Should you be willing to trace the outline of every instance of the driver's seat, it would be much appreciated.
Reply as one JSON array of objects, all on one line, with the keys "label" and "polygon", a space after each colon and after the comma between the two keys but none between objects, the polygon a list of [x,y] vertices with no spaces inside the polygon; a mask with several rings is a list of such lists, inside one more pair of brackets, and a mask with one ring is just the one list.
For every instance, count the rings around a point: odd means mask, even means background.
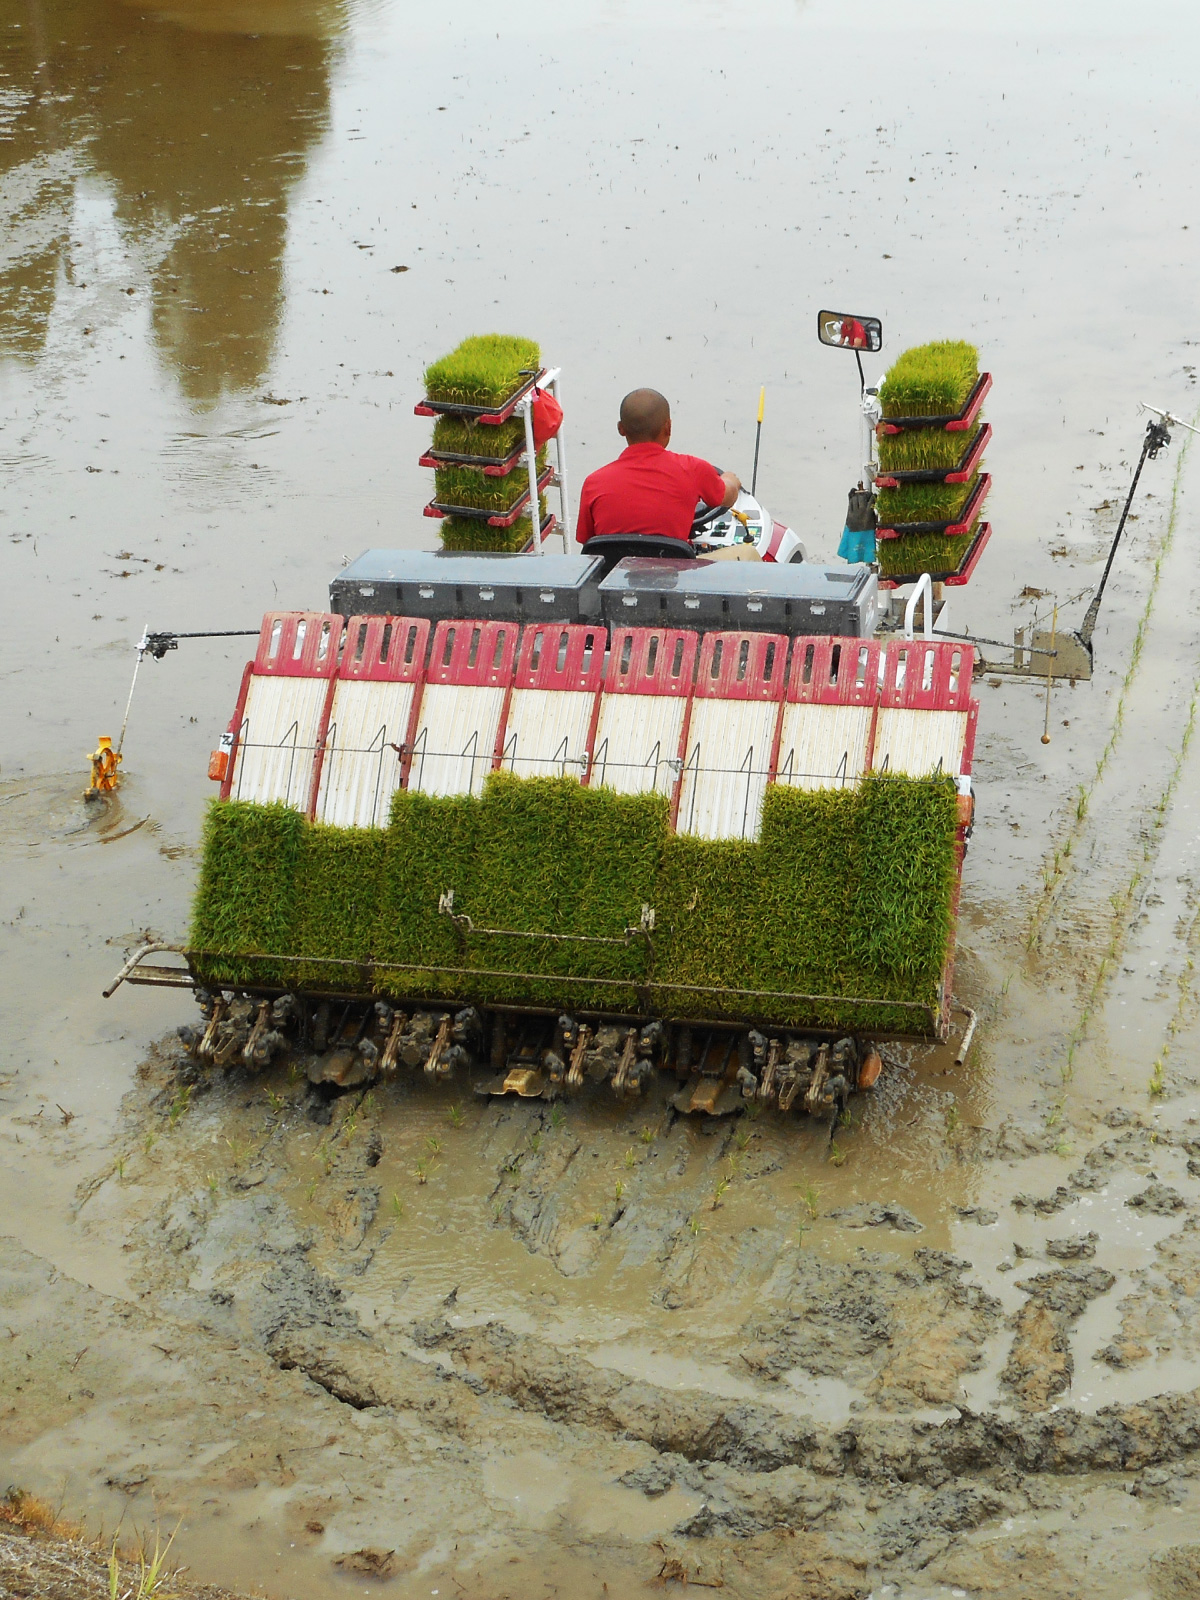
[{"label": "driver's seat", "polygon": [[619,561],[627,557],[637,557],[676,560],[696,560],[696,551],[689,542],[669,536],[641,534],[595,534],[581,546],[581,555],[602,558],[605,564],[601,576],[606,576]]}]

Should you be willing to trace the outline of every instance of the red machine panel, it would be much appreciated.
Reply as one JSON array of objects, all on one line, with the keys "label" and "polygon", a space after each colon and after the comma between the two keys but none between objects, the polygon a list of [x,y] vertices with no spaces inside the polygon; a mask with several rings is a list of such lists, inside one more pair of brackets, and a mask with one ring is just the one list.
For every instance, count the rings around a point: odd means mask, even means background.
[{"label": "red machine panel", "polygon": [[875,641],[849,637],[825,636],[812,638],[798,637],[793,642],[791,665],[787,686],[788,703],[846,705],[874,705],[879,697],[881,646]]},{"label": "red machine panel", "polygon": [[265,614],[252,671],[259,676],[332,677],[337,671],[339,646],[344,625],[341,616],[328,613],[285,612]]},{"label": "red machine panel", "polygon": [[884,707],[969,712],[974,652],[969,645],[960,643],[914,639],[890,643],[886,649],[883,686],[880,702]]},{"label": "red machine panel", "polygon": [[417,682],[423,674],[431,625],[426,619],[382,616],[352,616],[346,624],[346,635],[338,676],[344,680],[406,682]]},{"label": "red machine panel", "polygon": [[781,701],[785,693],[788,641],[785,635],[730,633],[705,633],[702,643],[695,692],[699,699]]},{"label": "red machine panel", "polygon": [[620,693],[654,695],[688,696],[692,688],[699,636],[689,630],[643,628],[617,628],[612,631],[608,670],[604,685],[606,694]]},{"label": "red machine panel", "polygon": [[519,651],[514,686],[519,689],[556,690],[583,692],[594,692],[601,686],[607,637],[603,627],[586,625],[538,624],[524,628]]},{"label": "red machine panel", "polygon": [[490,621],[440,621],[436,627],[426,680],[431,684],[506,687],[511,683],[520,629],[518,624]]}]

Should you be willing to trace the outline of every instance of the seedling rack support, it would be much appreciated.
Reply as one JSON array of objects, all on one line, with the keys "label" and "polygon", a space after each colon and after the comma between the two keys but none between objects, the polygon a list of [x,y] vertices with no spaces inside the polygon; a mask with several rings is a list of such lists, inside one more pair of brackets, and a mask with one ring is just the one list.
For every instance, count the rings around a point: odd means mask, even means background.
[{"label": "seedling rack support", "polygon": [[[437,518],[452,515],[485,520],[490,527],[503,528],[513,525],[524,506],[538,507],[541,490],[553,483],[559,491],[563,551],[568,552],[571,529],[564,430],[561,426],[554,438],[557,464],[539,478],[533,428],[532,406],[539,388],[549,390],[561,406],[561,368],[542,369],[521,374],[527,380],[500,407],[485,407],[423,399],[414,408],[415,415],[432,417],[444,415],[461,417],[486,426],[498,426],[518,416],[524,420],[525,446],[507,457],[475,458],[449,456],[439,459],[440,453],[426,452],[418,464],[435,467],[444,464],[478,466],[490,476],[508,476],[524,458],[529,484],[527,492],[509,513],[498,515],[470,507],[460,507],[433,500],[423,509],[426,516]],[[539,526],[539,517],[532,515],[533,532],[527,550],[540,554],[546,537],[559,523],[553,516]]]}]

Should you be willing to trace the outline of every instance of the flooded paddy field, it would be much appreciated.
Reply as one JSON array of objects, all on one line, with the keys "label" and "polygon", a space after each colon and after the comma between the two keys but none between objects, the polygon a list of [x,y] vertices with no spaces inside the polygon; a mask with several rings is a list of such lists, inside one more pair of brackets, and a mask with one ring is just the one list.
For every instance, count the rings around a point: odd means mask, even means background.
[{"label": "flooded paddy field", "polygon": [[186,930],[209,751],[230,713],[248,640],[194,640],[141,670],[117,798],[86,807],[84,753],[119,726],[141,629],[255,629],[264,608],[315,606],[342,562],[370,545],[429,546],[424,422],[411,414],[425,363],[481,327],[528,333],[562,366],[574,481],[613,454],[612,413],[625,389],[652,382],[673,399],[677,446],[746,470],[759,384],[768,386],[761,493],[818,555],[832,556],[858,448],[853,369],[811,336],[818,304],[854,304],[883,317],[886,357],[929,337],[970,337],[993,374],[993,543],[952,621],[988,638],[1084,612],[1142,441],[1141,398],[1191,417],[1197,360],[1196,21],[1187,10],[1024,5],[978,21],[961,7],[806,4],[465,8],[418,18],[407,5],[191,0],[154,10],[103,0],[17,0],[0,11],[0,453],[6,609],[0,725],[0,1475],[98,1529],[163,1527],[197,1580],[272,1595],[639,1596],[707,1584],[739,1597],[1173,1597],[1199,1593],[1200,1003],[1197,999],[1197,458],[1183,431],[1147,470],[1099,620],[1094,681],[1055,688],[1043,745],[1044,687],[981,676],[976,828],[965,870],[955,993],[982,1021],[966,1065],[948,1048],[895,1046],[848,1129],[774,1117],[682,1120],[659,1085],[641,1101],[493,1102],[413,1076],[340,1094],[309,1084],[301,1056],[254,1075],[197,1069],[174,1036],[196,1013],[179,994],[102,990],[133,943]]}]

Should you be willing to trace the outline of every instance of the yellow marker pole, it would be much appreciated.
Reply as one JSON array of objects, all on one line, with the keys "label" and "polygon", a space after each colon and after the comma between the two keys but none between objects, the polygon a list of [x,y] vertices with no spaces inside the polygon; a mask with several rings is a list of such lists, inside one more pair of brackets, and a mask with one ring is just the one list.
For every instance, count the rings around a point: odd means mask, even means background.
[{"label": "yellow marker pole", "polygon": [[756,438],[752,474],[752,481],[751,494],[755,495],[758,468],[760,441],[765,409],[765,385],[760,390],[760,395],[757,418]]}]

